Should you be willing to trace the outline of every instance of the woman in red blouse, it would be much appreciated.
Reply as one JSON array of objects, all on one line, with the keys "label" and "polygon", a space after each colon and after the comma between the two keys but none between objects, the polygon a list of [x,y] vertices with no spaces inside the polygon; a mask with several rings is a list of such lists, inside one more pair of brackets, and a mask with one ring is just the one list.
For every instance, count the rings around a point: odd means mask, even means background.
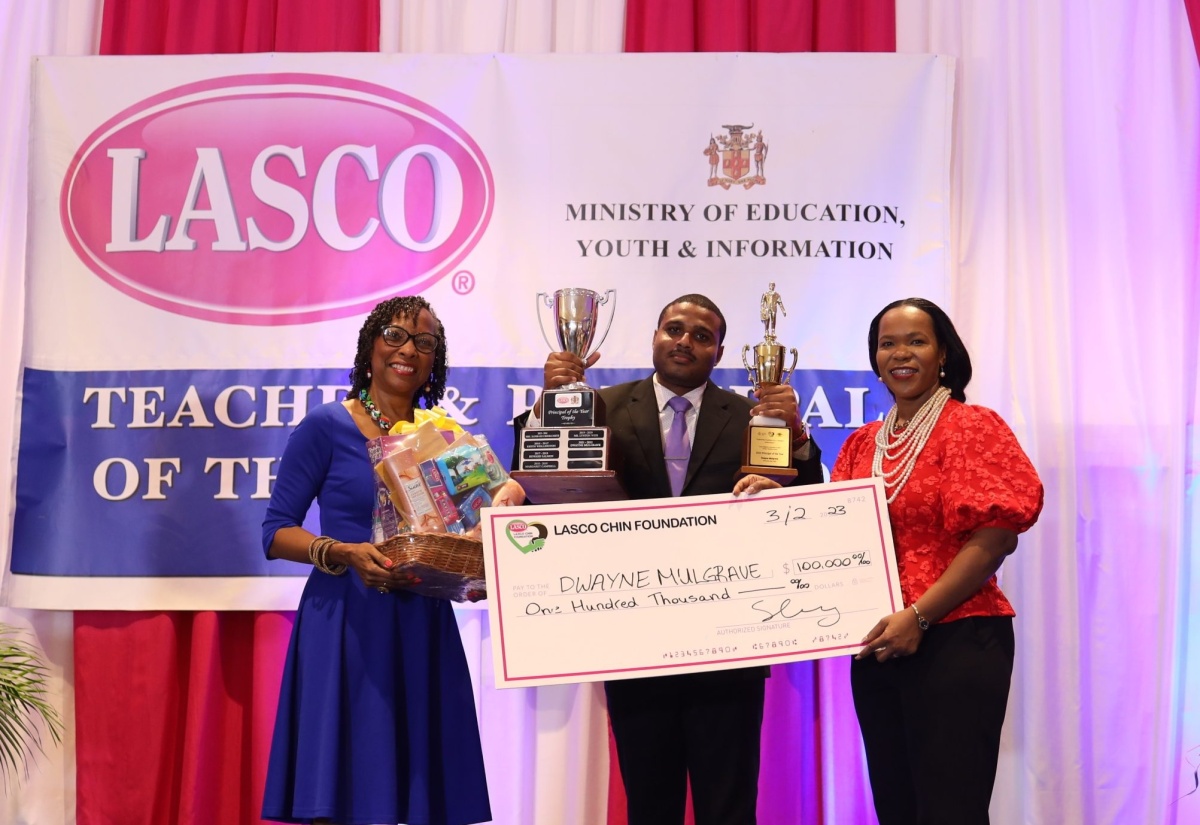
[{"label": "woman in red blouse", "polygon": [[876,811],[881,825],[908,823],[987,823],[1014,657],[1013,609],[993,578],[1005,557],[1016,549],[1018,534],[1034,524],[1042,508],[1043,490],[1039,477],[1004,421],[990,409],[966,404],[964,390],[972,375],[969,355],[947,314],[931,302],[913,297],[887,305],[871,322],[868,338],[872,367],[896,401],[884,419],[856,430],[845,442],[832,473],[833,481],[878,476],[884,479],[905,609],[882,618],[868,634],[850,669],[854,700],[863,736]]}]

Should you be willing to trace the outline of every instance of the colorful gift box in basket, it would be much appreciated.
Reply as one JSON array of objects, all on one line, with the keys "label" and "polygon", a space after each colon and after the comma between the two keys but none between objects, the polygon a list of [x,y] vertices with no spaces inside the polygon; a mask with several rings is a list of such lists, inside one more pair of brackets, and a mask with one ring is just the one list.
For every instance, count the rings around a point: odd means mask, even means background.
[{"label": "colorful gift box in basket", "polygon": [[415,421],[398,423],[387,435],[368,441],[368,453],[375,471],[376,496],[372,540],[389,559],[420,582],[406,588],[423,595],[460,601],[476,601],[486,596],[481,541],[471,533],[480,521],[480,510],[491,503],[491,493],[509,478],[484,436],[468,434],[439,407],[415,410]]}]

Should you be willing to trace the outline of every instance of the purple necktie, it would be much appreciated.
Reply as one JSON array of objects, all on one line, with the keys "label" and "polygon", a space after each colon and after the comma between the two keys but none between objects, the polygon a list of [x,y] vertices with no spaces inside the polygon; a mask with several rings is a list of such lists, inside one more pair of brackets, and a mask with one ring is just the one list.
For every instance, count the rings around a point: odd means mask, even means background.
[{"label": "purple necktie", "polygon": [[665,439],[664,452],[672,496],[679,496],[684,484],[690,453],[690,444],[687,431],[686,413],[692,406],[691,402],[683,396],[675,396],[667,402],[675,414]]}]

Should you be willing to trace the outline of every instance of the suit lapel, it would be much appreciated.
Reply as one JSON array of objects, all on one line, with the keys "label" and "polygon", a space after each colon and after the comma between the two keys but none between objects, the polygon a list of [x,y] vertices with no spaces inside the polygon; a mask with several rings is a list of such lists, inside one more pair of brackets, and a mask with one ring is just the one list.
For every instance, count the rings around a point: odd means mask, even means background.
[{"label": "suit lapel", "polygon": [[661,496],[669,496],[670,484],[667,476],[662,445],[662,435],[657,401],[652,378],[648,378],[638,384],[631,393],[628,408],[634,433],[645,457],[645,464],[653,479],[653,486],[662,491]]}]

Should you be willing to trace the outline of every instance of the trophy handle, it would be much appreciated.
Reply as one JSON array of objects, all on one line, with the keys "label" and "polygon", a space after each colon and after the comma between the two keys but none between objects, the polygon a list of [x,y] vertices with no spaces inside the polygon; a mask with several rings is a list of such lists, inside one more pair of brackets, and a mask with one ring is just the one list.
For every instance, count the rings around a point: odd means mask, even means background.
[{"label": "trophy handle", "polygon": [[747,359],[747,355],[751,348],[749,344],[743,345],[742,354],[743,363],[748,372],[749,381],[753,385],[757,385],[757,379],[756,372]]},{"label": "trophy handle", "polygon": [[792,364],[790,368],[785,369],[781,378],[781,383],[788,383],[791,375],[794,371],[798,362],[798,350],[795,348],[791,348],[790,352],[792,356]]},{"label": "trophy handle", "polygon": [[591,347],[590,352],[595,352],[599,350],[611,329],[615,311],[615,301],[616,289],[610,289],[605,292],[604,297],[597,302],[600,305],[605,305],[611,298],[612,304],[609,309],[609,319],[604,333],[596,344]]},{"label": "trophy handle", "polygon": [[552,300],[549,294],[545,292],[538,292],[535,296],[535,312],[541,332],[550,352],[557,352],[555,345],[551,343],[545,331],[541,310],[543,304],[549,308],[553,308]]}]

